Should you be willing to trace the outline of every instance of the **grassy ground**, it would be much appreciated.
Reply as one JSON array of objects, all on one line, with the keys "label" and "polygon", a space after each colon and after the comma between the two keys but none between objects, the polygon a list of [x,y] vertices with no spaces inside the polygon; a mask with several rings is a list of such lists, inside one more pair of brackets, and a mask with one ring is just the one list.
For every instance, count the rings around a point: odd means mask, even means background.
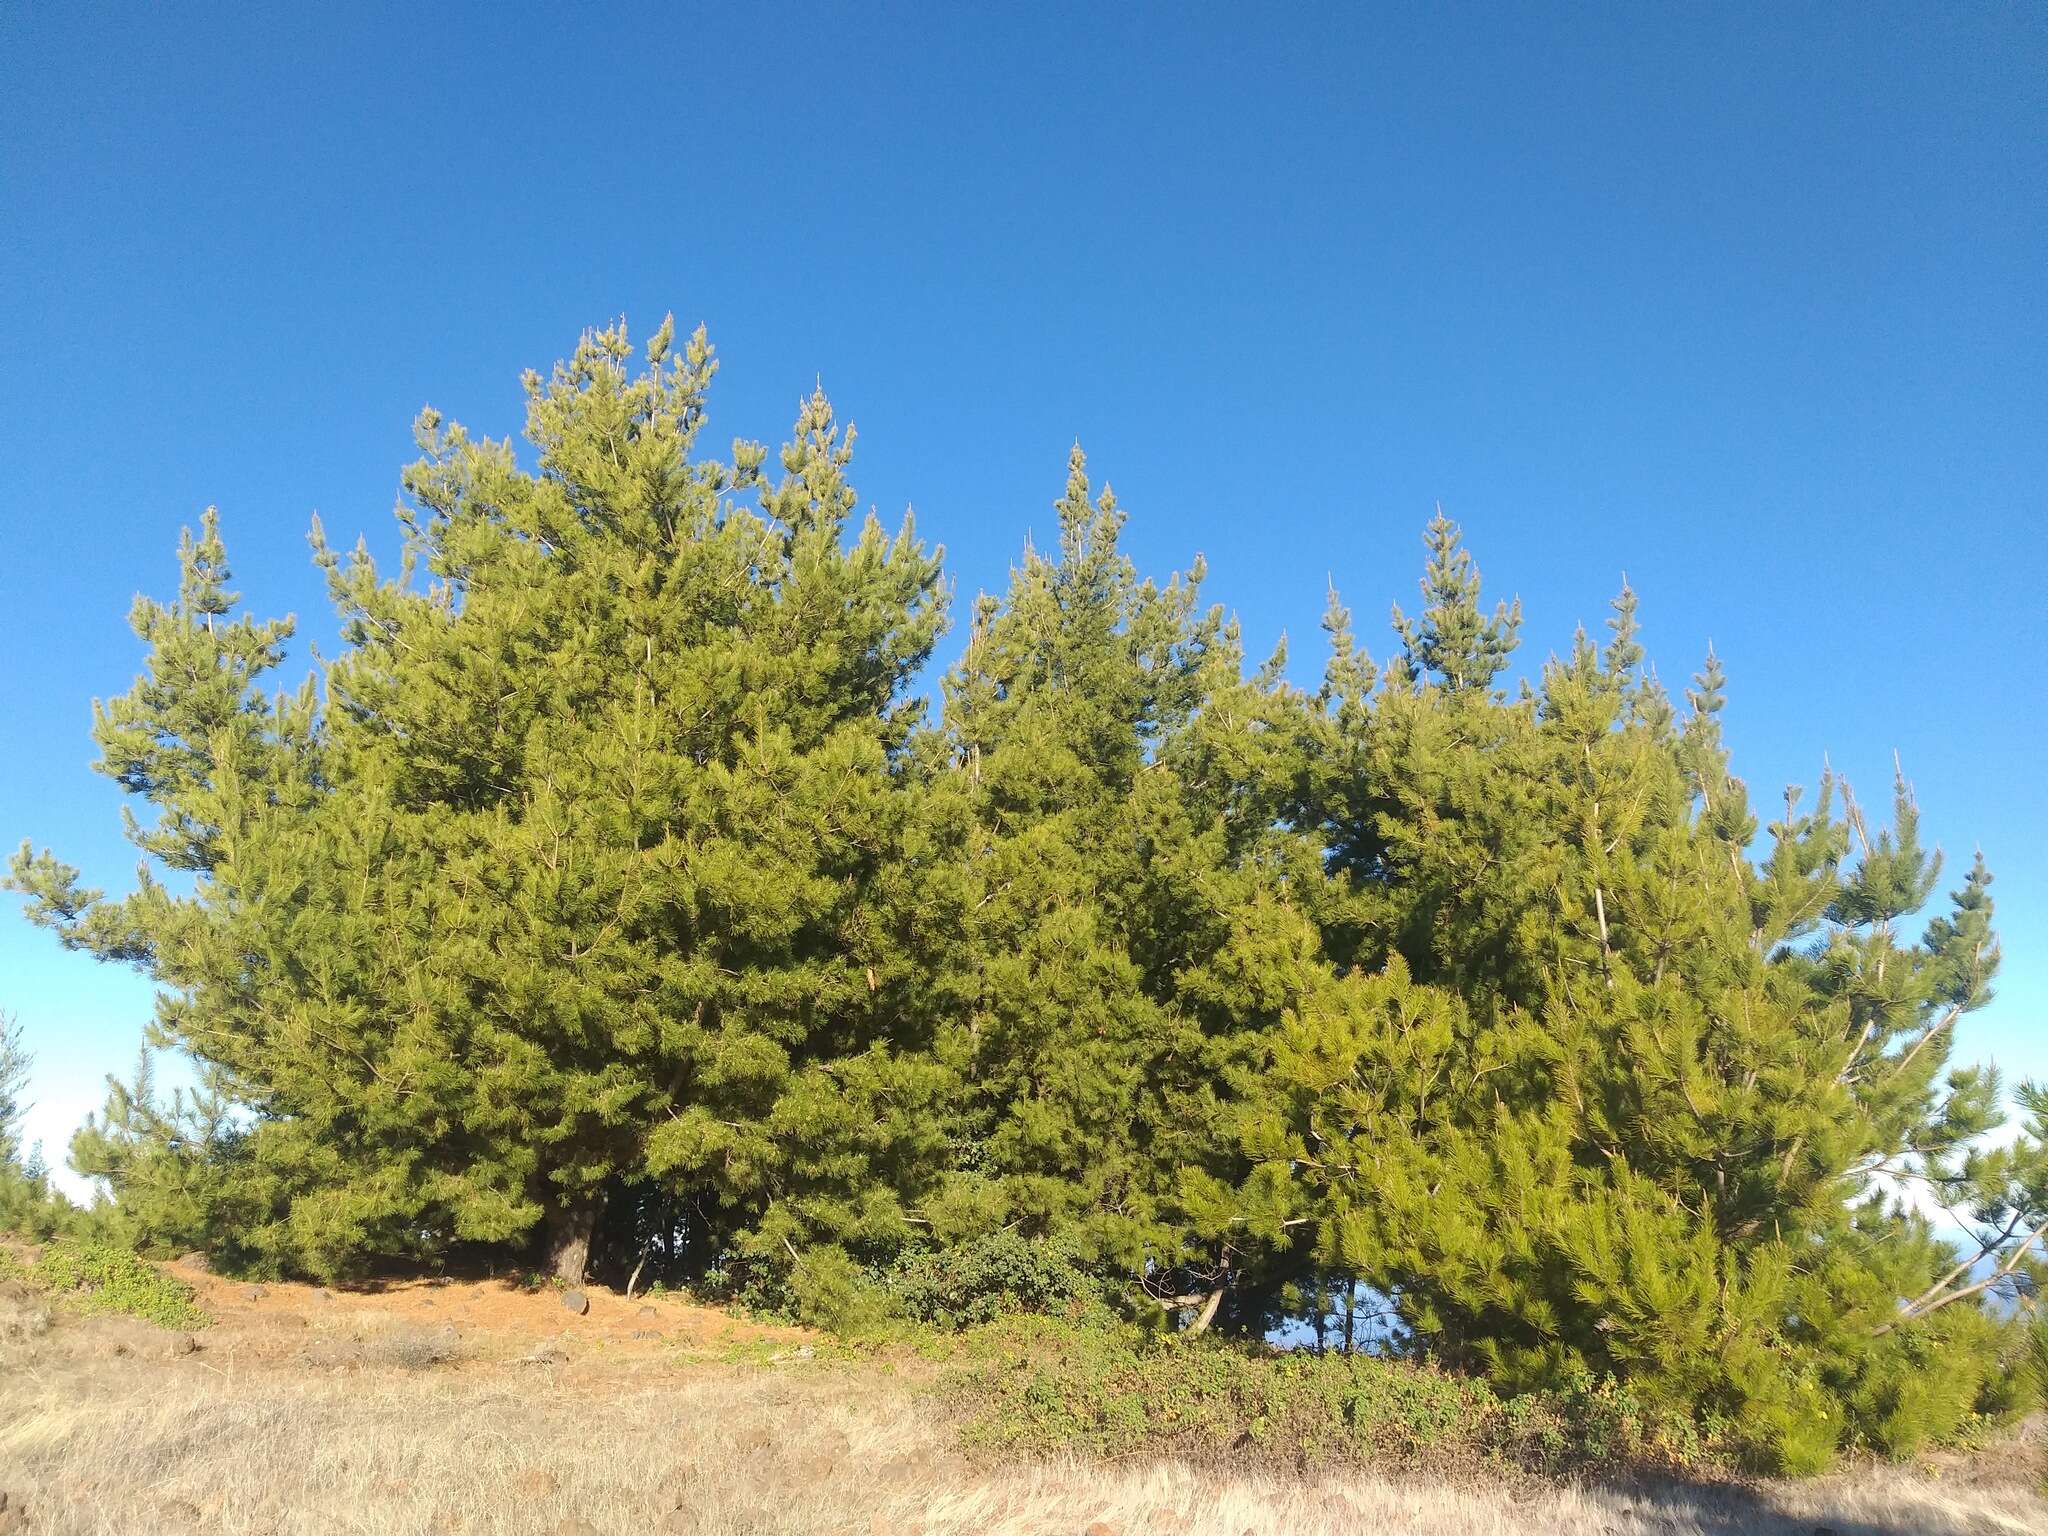
[{"label": "grassy ground", "polygon": [[961,1435],[962,1408],[918,1361],[845,1360],[787,1330],[759,1330],[668,1298],[642,1304],[595,1291],[585,1315],[507,1286],[403,1287],[391,1292],[327,1294],[301,1287],[250,1288],[187,1274],[213,1326],[191,1333],[76,1308],[13,1281],[0,1294],[0,1532],[437,1533],[777,1533],[1241,1536],[1245,1533],[1512,1536],[1584,1531],[1609,1536],[1760,1533],[1908,1536],[2048,1530],[2036,1449],[1915,1469],[1863,1469],[1805,1484],[1682,1483],[1594,1486],[1472,1466],[1388,1474],[1355,1465],[1311,1472],[1270,1467],[1255,1454],[1200,1461],[977,1453]]}]

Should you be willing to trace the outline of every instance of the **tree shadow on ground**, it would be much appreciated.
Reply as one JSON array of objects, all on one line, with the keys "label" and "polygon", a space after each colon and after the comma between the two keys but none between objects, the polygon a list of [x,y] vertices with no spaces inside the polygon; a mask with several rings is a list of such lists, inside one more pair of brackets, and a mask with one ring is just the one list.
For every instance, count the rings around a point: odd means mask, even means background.
[{"label": "tree shadow on ground", "polygon": [[1949,1488],[1901,1470],[1872,1467],[1806,1483],[1751,1484],[1660,1479],[1607,1488],[1613,1503],[1605,1536],[1645,1536],[1663,1532],[1673,1536],[1978,1536],[1982,1533],[2025,1532],[2039,1508],[2016,1481],[2008,1488],[1963,1485]]}]

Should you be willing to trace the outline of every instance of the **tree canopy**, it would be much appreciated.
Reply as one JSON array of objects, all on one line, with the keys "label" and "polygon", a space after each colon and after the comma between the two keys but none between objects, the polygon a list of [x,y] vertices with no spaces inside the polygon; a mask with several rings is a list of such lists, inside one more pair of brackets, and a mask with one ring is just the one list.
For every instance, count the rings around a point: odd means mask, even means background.
[{"label": "tree canopy", "polygon": [[[1956,1021],[1989,1001],[1999,955],[1983,856],[1948,891],[1902,770],[1883,826],[1832,771],[1761,829],[1721,731],[1727,680],[1712,654],[1676,701],[1649,667],[1626,583],[1605,632],[1517,674],[1520,603],[1484,605],[1479,569],[1441,509],[1427,525],[1420,606],[1391,613],[1395,648],[1377,665],[1332,591],[1321,686],[1289,682],[1286,650],[1253,667],[1199,560],[1164,584],[1143,578],[1119,544],[1126,513],[1073,450],[1053,550],[1023,549],[1006,593],[977,600],[935,719],[920,691],[947,620],[941,553],[855,509],[851,429],[813,392],[781,449],[700,447],[714,352],[665,323],[637,356],[622,325],[585,335],[570,361],[525,379],[525,449],[422,412],[399,506],[396,568],[311,533],[343,642],[295,686],[282,680],[294,623],[240,614],[215,513],[180,543],[178,596],[134,606],[146,671],[94,714],[100,768],[127,792],[142,877],[117,897],[25,844],[8,880],[61,943],[144,970],[161,988],[150,1040],[192,1058],[199,1087],[161,1099],[141,1068],[72,1146],[137,1241],[204,1246],[248,1269],[331,1275],[376,1263],[525,1255],[564,1279],[643,1268],[776,1304],[831,1283],[876,1286],[1028,1249],[1030,1274],[1079,1275],[1157,1326],[1261,1333],[1370,1294],[1394,1319],[1385,1344],[1524,1388],[1601,1372],[1744,1434],[1781,1466],[1816,1466],[1844,1442],[1901,1451],[2016,1407],[2048,1213],[2048,1093],[2018,1084],[2019,1134],[1992,1145],[2005,1097],[1995,1072],[1951,1062]],[[0,1153],[12,1111],[0,1069]]]}]

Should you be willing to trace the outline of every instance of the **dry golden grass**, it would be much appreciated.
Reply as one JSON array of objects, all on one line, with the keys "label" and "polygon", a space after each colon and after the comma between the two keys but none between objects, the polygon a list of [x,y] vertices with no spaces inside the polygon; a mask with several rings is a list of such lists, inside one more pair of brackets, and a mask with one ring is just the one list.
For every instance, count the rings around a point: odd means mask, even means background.
[{"label": "dry golden grass", "polygon": [[1477,1477],[1460,1483],[1145,1463],[980,1464],[959,1453],[941,1407],[884,1369],[806,1362],[741,1367],[572,1344],[565,1364],[529,1365],[503,1349],[448,1353],[406,1321],[364,1316],[346,1335],[357,1347],[324,1366],[310,1347],[290,1357],[235,1349],[224,1336],[189,1354],[108,1322],[22,1316],[34,1304],[0,1298],[0,1484],[31,1533],[413,1533],[805,1533],[1052,1536],[1056,1533],[1300,1536],[1515,1536],[1584,1531],[1609,1536],[1762,1533],[1907,1536],[2048,1531],[2048,1507],[2019,1481],[1990,1486],[1886,1470],[1797,1485],[1613,1490]]}]

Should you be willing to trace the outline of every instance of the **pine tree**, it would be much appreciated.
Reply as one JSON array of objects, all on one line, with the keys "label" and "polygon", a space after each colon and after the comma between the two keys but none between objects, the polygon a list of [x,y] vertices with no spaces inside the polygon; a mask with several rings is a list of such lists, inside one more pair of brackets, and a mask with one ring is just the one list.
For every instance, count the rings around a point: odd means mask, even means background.
[{"label": "pine tree", "polygon": [[154,1051],[145,1043],[129,1080],[109,1076],[103,1109],[88,1117],[71,1139],[70,1164],[111,1198],[95,1207],[100,1236],[171,1252],[206,1251],[232,1266],[263,1258],[251,1239],[273,1216],[267,1169],[255,1165],[249,1157],[251,1138],[243,1115],[221,1087],[224,1073],[202,1061],[199,1082],[193,1089],[175,1088],[167,1100],[156,1091]]},{"label": "pine tree", "polygon": [[1216,640],[1220,616],[1196,613],[1196,575],[1161,589],[1140,581],[1117,545],[1124,516],[1109,490],[1093,501],[1079,447],[1070,457],[1056,559],[1027,546],[1006,600],[980,599],[965,656],[947,678],[947,723],[975,813],[969,856],[975,917],[974,1078],[981,1119],[938,1216],[940,1236],[1019,1221],[1036,1236],[1078,1228],[1098,1259],[1117,1255],[1118,1239],[1092,1229],[1101,1213],[1129,1208],[1141,1167],[1128,1127],[1150,1065],[1179,1023],[1145,985],[1142,962],[1132,951],[1137,871],[1129,804],[1157,740],[1193,710],[1204,651]]},{"label": "pine tree", "polygon": [[145,853],[198,877],[189,897],[150,881],[125,901],[105,901],[47,855],[19,857],[13,878],[66,942],[141,964],[167,986],[155,1038],[191,1050],[257,1118],[239,1155],[273,1195],[269,1217],[244,1224],[242,1241],[274,1262],[325,1271],[369,1256],[513,1243],[538,1225],[555,1273],[580,1279],[606,1192],[658,1179],[698,1191],[711,1245],[780,1252],[801,1241],[901,1236],[900,1188],[917,1183],[935,1153],[947,1078],[932,1049],[944,1017],[913,931],[942,934],[948,921],[947,829],[918,793],[917,708],[903,693],[941,628],[938,565],[906,526],[892,538],[873,518],[846,543],[848,448],[821,393],[806,401],[773,486],[758,445],[737,444],[731,464],[691,457],[715,363],[701,332],[678,349],[664,324],[636,377],[623,327],[587,335],[572,361],[526,383],[533,474],[511,451],[424,412],[399,514],[405,558],[387,579],[362,546],[343,558],[313,531],[348,643],[315,687],[265,699],[256,683],[277,664],[290,624],[224,623],[232,603],[214,519],[183,550],[180,601],[137,608],[152,671],[100,717],[101,766],[160,813],[133,834]]},{"label": "pine tree", "polygon": [[[1621,1377],[1641,1399],[1737,1429],[1761,1461],[1812,1468],[1847,1443],[1903,1454],[2020,1407],[2031,1340],[1990,1299],[2033,1299],[2048,1276],[2048,1089],[2019,1084],[2020,1135],[1990,1146],[2005,1093],[1996,1072],[1952,1063],[1957,1022],[1990,1001],[2001,955],[1982,855],[1948,896],[1903,771],[1881,827],[1832,768],[1761,831],[1724,736],[1728,680],[1714,652],[1676,702],[1649,665],[1625,578],[1608,620],[1506,690],[1520,606],[1482,607],[1479,569],[1440,510],[1427,529],[1423,605],[1376,665],[1333,588],[1321,690],[1290,686],[1285,648],[1249,670],[1239,628],[1201,598],[1202,566],[1158,586],[1122,552],[1123,509],[1072,454],[1054,551],[1026,547],[1002,598],[981,598],[937,728],[913,689],[945,622],[939,555],[855,512],[850,431],[815,391],[783,448],[699,452],[713,352],[664,324],[638,367],[623,325],[587,335],[569,362],[525,380],[529,458],[424,411],[400,504],[397,568],[312,540],[342,622],[343,649],[296,690],[277,687],[293,623],[240,617],[215,514],[181,542],[179,596],[133,610],[147,671],[94,716],[101,768],[130,794],[139,885],[113,900],[25,845],[8,880],[63,943],[146,971],[161,991],[148,1042],[192,1057],[198,1088],[159,1096],[148,1051],[72,1143],[72,1162],[114,1196],[92,1219],[130,1242],[205,1247],[240,1265],[328,1274],[383,1258],[538,1257],[564,1280],[658,1264],[820,1320],[874,1311],[867,1278],[908,1257],[934,1294],[983,1269],[1072,1295],[1077,1262],[1151,1318],[1257,1334],[1305,1314],[1355,1348],[1361,1299],[1392,1311],[1386,1346],[1487,1374],[1507,1390]],[[17,1162],[18,1038],[0,1031],[0,1220],[46,1231],[78,1218]],[[1966,1236],[1960,1247],[1918,1211],[1931,1201]]]},{"label": "pine tree", "polygon": [[31,1062],[25,1046],[21,1024],[10,1014],[0,1013],[0,1167],[11,1166],[18,1161],[20,1154],[20,1127],[28,1107],[21,1098],[26,1087]]},{"label": "pine tree", "polygon": [[1124,516],[1108,488],[1093,499],[1080,449],[1070,457],[1056,559],[1027,547],[1004,601],[982,600],[966,655],[947,680],[947,723],[976,817],[970,854],[978,985],[972,1011],[978,1127],[948,1192],[946,1231],[1015,1221],[1034,1234],[1060,1236],[1157,1303],[1209,1325],[1250,1254],[1238,1186],[1245,1165],[1219,1128],[1222,1100],[1257,1059],[1280,1002],[1270,975],[1300,964],[1314,932],[1282,899],[1283,863],[1272,847],[1281,794],[1293,774],[1286,731],[1295,703],[1280,681],[1280,658],[1248,680],[1236,629],[1197,599],[1202,566],[1162,587],[1141,579],[1117,544]]},{"label": "pine tree", "polygon": [[[1487,1370],[1509,1387],[1559,1383],[1584,1370],[1622,1373],[1656,1401],[1729,1416],[1780,1466],[1817,1465],[1849,1433],[1896,1452],[1951,1432],[1972,1413],[2010,1411],[2013,1333],[1971,1303],[1978,1281],[2030,1284],[2041,1205],[2039,1124],[1999,1156],[1966,1151],[1992,1122],[1996,1083],[1984,1072],[1943,1073],[1955,1016],[1985,999],[1996,954],[1981,871],[1915,947],[1900,926],[1929,897],[1935,876],[1902,781],[1889,832],[1871,834],[1854,805],[1838,820],[1832,779],[1815,813],[1799,816],[1794,794],[1760,865],[1748,853],[1756,826],[1719,736],[1725,684],[1711,656],[1681,729],[1639,664],[1633,595],[1624,589],[1605,656],[1582,635],[1525,700],[1494,700],[1429,662],[1446,687],[1414,691],[1405,665],[1374,694],[1361,684],[1347,622],[1333,614],[1333,656],[1311,806],[1354,898],[1326,906],[1325,947],[1349,969],[1295,1007],[1275,1047],[1266,1105],[1240,1121],[1242,1143],[1328,1273],[1354,1275],[1394,1298],[1415,1349]],[[1884,1199],[1879,1177],[1923,1179],[1977,1217],[1980,1252],[1951,1254],[1918,1218]],[[1411,625],[1402,631],[1417,673],[1431,655]],[[1448,564],[1433,540],[1432,579]]]},{"label": "pine tree", "polygon": [[1435,680],[1451,693],[1488,689],[1506,665],[1515,645],[1521,622],[1520,603],[1498,604],[1490,617],[1480,608],[1481,577],[1461,541],[1460,529],[1444,515],[1440,506],[1425,530],[1424,541],[1430,557],[1421,585],[1424,606],[1413,621],[1396,604],[1391,621],[1402,644],[1405,673],[1417,683]]},{"label": "pine tree", "polygon": [[39,1142],[23,1148],[19,1132],[29,1107],[23,1098],[32,1062],[24,1041],[23,1026],[11,1015],[0,1011],[0,1233],[19,1235],[40,1242],[75,1225],[79,1214],[51,1184]]}]

